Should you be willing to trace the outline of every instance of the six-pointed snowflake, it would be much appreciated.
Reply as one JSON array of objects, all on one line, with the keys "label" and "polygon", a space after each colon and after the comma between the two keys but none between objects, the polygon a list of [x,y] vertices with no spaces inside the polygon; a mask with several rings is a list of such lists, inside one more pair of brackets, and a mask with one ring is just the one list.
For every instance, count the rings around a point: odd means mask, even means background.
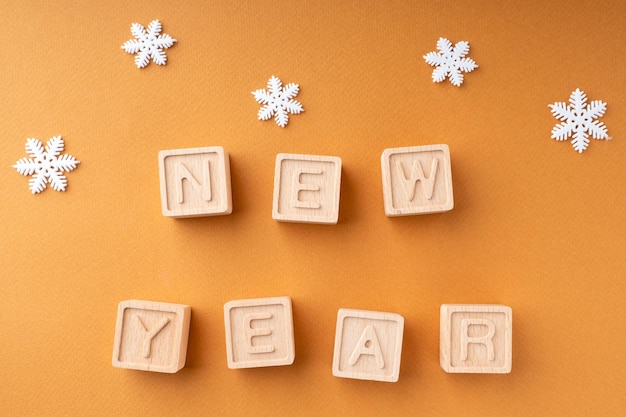
[{"label": "six-pointed snowflake", "polygon": [[431,52],[423,57],[428,64],[436,67],[432,73],[432,78],[434,82],[443,82],[447,76],[453,85],[460,87],[463,82],[464,77],[463,72],[470,72],[479,66],[470,58],[465,57],[469,51],[469,43],[465,41],[461,41],[457,43],[453,47],[451,42],[447,39],[442,37],[437,42],[437,48],[439,52]]},{"label": "six-pointed snowflake", "polygon": [[552,138],[561,141],[565,140],[570,137],[573,137],[572,144],[575,150],[581,153],[587,148],[590,141],[589,134],[595,139],[610,139],[607,133],[607,129],[604,123],[594,119],[601,117],[605,113],[607,104],[599,100],[595,100],[588,104],[586,94],[577,88],[571,95],[569,99],[570,106],[563,102],[558,102],[548,105],[551,109],[552,115],[563,122],[556,125],[552,130]]},{"label": "six-pointed snowflake", "polygon": [[29,187],[33,194],[41,192],[46,188],[48,182],[55,191],[65,191],[67,180],[62,172],[68,172],[74,169],[79,162],[73,156],[66,154],[60,155],[64,148],[64,142],[59,135],[48,140],[45,149],[40,141],[36,139],[28,138],[26,144],[26,151],[30,158],[23,158],[17,161],[13,166],[20,174],[33,177],[29,181]]},{"label": "six-pointed snowflake", "polygon": [[149,23],[147,31],[141,24],[136,23],[132,23],[131,28],[131,32],[135,39],[128,40],[121,46],[127,53],[136,54],[135,59],[135,63],[138,68],[146,67],[150,62],[151,58],[157,65],[166,65],[167,57],[163,50],[172,46],[177,41],[167,34],[160,34],[162,26],[159,20],[154,20]]},{"label": "six-pointed snowflake", "polygon": [[258,120],[267,120],[273,116],[277,125],[283,128],[288,124],[288,113],[294,114],[298,114],[304,111],[302,104],[292,98],[297,96],[299,89],[298,84],[290,83],[283,88],[281,80],[273,75],[269,80],[267,90],[261,89],[252,92],[257,102],[264,105],[258,112]]}]

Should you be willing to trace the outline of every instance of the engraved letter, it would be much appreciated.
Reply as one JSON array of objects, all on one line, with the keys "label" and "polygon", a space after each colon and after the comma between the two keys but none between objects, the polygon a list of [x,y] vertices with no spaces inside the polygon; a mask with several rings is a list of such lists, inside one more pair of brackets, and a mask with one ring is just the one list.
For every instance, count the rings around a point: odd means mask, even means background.
[{"label": "engraved letter", "polygon": [[143,350],[143,354],[142,354],[144,358],[149,358],[151,354],[151,349],[152,341],[156,336],[169,322],[169,318],[164,317],[157,325],[153,330],[149,330],[146,325],[141,318],[137,314],[137,318],[141,325],[147,333],[146,335],[146,339],[144,339]]},{"label": "engraved letter", "polygon": [[349,365],[354,366],[362,355],[371,355],[375,356],[376,362],[379,369],[384,368],[384,361],[378,338],[374,329],[372,326],[367,326],[364,330],[356,346],[349,359]]},{"label": "engraved letter", "polygon": [[304,168],[298,168],[294,170],[292,187],[293,189],[292,202],[292,206],[298,208],[303,208],[320,209],[320,203],[310,202],[304,202],[299,199],[299,191],[318,191],[321,189],[319,187],[311,184],[303,184],[300,180],[301,175],[306,174],[320,175],[323,173],[321,169],[317,169],[311,168],[308,169]]},{"label": "engraved letter", "polygon": [[432,199],[438,164],[438,159],[434,158],[431,164],[429,177],[427,179],[425,176],[419,159],[415,159],[412,166],[410,174],[407,178],[404,167],[401,161],[396,162],[399,173],[403,179],[408,200],[411,201],[415,198],[417,181],[420,181],[424,190],[425,195],[428,200]]},{"label": "engraved letter", "polygon": [[183,189],[183,181],[184,179],[188,180],[194,190],[201,193],[201,196],[204,201],[211,201],[212,195],[209,167],[209,160],[206,160],[202,165],[202,177],[203,181],[201,185],[194,177],[185,165],[181,162],[177,163],[175,167],[175,171],[176,187],[178,199],[178,203],[182,204],[184,200]]},{"label": "engraved letter", "polygon": [[[461,360],[467,360],[468,354],[468,346],[470,343],[481,344],[486,346],[488,360],[493,361],[495,358],[494,345],[492,340],[495,335],[495,325],[492,321],[485,319],[463,319],[461,323]],[[479,337],[471,337],[468,335],[469,327],[473,325],[486,326],[488,329],[487,334]]]},{"label": "engraved letter", "polygon": [[269,345],[253,346],[252,340],[254,337],[265,336],[272,334],[272,330],[269,328],[252,328],[251,322],[255,320],[261,320],[270,319],[274,316],[269,312],[262,312],[258,313],[252,313],[245,315],[243,319],[247,342],[246,346],[246,350],[250,353],[254,354],[259,353],[270,353],[275,351],[275,345]]}]

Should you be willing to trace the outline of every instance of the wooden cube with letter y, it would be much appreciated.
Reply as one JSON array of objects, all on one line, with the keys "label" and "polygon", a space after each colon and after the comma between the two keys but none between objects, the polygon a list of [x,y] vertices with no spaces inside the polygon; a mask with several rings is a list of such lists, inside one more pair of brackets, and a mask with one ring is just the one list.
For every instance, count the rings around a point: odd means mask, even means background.
[{"label": "wooden cube with letter y", "polygon": [[129,300],[120,302],[118,309],[112,363],[114,367],[157,372],[175,373],[185,366],[191,313],[191,307],[187,305],[135,300]]}]

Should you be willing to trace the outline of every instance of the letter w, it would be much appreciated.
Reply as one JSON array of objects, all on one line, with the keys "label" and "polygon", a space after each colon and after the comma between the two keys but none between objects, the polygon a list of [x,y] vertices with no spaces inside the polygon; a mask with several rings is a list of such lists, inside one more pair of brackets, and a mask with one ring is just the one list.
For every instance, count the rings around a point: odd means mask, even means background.
[{"label": "letter w", "polygon": [[425,177],[421,162],[417,159],[414,160],[409,176],[405,175],[405,170],[401,160],[397,162],[397,167],[404,181],[403,181],[409,202],[414,200],[416,192],[416,185],[417,181],[421,182],[424,189],[425,195],[428,200],[432,199],[438,164],[438,159],[434,158],[431,164],[429,177]]}]

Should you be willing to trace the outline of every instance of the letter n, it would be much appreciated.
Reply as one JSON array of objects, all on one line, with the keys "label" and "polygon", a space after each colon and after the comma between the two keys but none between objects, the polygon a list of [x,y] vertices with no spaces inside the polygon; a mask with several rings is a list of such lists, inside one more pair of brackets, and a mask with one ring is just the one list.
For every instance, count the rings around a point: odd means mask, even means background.
[{"label": "letter n", "polygon": [[183,180],[187,180],[195,191],[200,193],[203,201],[211,201],[212,197],[211,183],[209,165],[209,160],[207,160],[202,162],[202,182],[200,183],[191,173],[185,165],[181,162],[176,163],[175,172],[176,190],[179,204],[184,203]]}]

